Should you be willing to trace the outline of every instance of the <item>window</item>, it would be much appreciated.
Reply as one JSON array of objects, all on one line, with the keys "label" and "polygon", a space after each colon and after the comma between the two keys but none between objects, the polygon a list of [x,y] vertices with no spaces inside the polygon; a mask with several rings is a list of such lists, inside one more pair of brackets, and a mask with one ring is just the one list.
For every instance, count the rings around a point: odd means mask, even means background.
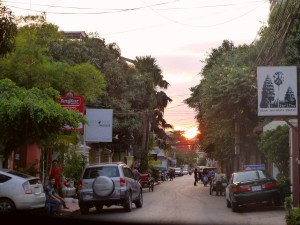
[{"label": "window", "polygon": [[0,174],[0,183],[2,183],[6,182],[12,178],[3,174]]}]

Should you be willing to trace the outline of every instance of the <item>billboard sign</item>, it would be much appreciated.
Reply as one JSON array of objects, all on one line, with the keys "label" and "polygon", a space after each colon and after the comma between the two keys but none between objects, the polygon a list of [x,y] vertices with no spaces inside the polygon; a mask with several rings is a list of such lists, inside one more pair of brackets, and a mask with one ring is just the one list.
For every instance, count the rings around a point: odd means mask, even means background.
[{"label": "billboard sign", "polygon": [[[64,95],[61,96],[60,101],[60,105],[64,108],[70,109],[71,110],[75,110],[79,112],[83,117],[84,113],[84,97],[75,95],[73,92],[69,92]],[[70,130],[83,130],[83,125],[81,122],[78,127],[79,128],[74,128],[67,126],[65,126],[65,129]]]},{"label": "billboard sign", "polygon": [[85,141],[88,142],[92,142],[96,143],[101,142],[112,142],[112,132],[113,114],[113,110],[111,109],[86,109],[86,117],[89,123],[85,125]]},{"label": "billboard sign", "polygon": [[268,66],[264,67],[257,67],[257,79],[258,101],[258,116],[298,116],[297,95],[297,66]]}]

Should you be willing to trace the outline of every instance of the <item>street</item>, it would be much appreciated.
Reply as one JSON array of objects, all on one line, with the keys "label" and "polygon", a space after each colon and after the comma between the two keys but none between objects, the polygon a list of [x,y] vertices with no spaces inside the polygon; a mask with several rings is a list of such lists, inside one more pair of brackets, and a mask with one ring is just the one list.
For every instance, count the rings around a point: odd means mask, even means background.
[{"label": "street", "polygon": [[273,206],[269,207],[262,205],[255,205],[242,208],[240,212],[236,213],[232,212],[231,209],[226,207],[225,198],[224,196],[209,195],[209,186],[205,187],[200,181],[197,186],[192,185],[194,181],[193,176],[187,175],[181,177],[177,177],[172,181],[165,181],[154,187],[154,191],[150,193],[147,188],[143,189],[144,199],[144,204],[142,208],[138,209],[133,206],[132,212],[126,213],[121,206],[113,206],[109,208],[104,207],[100,214],[93,207],[88,215],[74,215],[75,218],[82,219],[86,219],[90,221],[103,221],[125,223],[136,223],[141,224],[145,223],[156,224],[221,224],[223,225],[228,224],[244,225],[242,224],[253,225],[286,225],[284,218],[285,210],[283,206],[277,207]]}]

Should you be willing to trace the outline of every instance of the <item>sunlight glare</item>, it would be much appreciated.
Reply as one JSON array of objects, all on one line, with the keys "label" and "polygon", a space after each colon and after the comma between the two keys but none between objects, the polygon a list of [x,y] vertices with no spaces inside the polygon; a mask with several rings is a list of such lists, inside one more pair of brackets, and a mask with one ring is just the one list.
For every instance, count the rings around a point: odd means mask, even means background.
[{"label": "sunlight glare", "polygon": [[185,131],[184,136],[189,139],[191,139],[195,137],[199,132],[197,128],[195,127],[191,128],[190,128]]}]

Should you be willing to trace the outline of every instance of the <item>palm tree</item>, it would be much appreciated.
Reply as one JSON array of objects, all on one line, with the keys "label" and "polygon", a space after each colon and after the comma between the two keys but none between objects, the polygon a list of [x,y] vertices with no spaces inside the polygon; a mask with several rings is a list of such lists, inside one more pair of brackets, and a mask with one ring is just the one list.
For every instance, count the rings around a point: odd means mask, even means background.
[{"label": "palm tree", "polygon": [[165,132],[166,127],[172,128],[172,125],[168,124],[163,118],[164,108],[166,108],[168,104],[172,99],[167,96],[165,92],[161,91],[157,91],[157,88],[166,89],[168,88],[169,84],[166,80],[163,79],[162,71],[156,62],[156,59],[149,56],[144,57],[136,57],[134,64],[137,70],[144,76],[146,76],[146,86],[145,88],[149,97],[148,113],[145,118],[145,126],[142,145],[142,149],[148,152],[149,138],[149,129],[160,138],[166,140],[167,136]]}]

